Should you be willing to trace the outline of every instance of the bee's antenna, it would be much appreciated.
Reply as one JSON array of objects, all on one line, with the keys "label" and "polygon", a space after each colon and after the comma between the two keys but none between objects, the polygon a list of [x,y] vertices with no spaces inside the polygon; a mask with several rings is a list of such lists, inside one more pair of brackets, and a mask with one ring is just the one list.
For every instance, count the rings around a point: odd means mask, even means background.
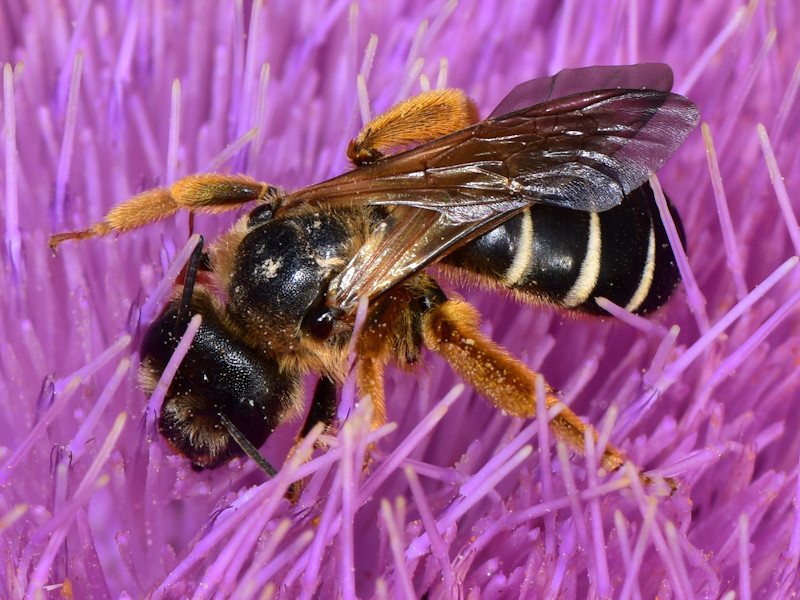
[{"label": "bee's antenna", "polygon": [[187,267],[180,307],[176,319],[176,332],[181,335],[183,323],[188,323],[190,317],[190,305],[196,280],[198,270],[203,254],[204,239],[201,235],[200,238],[190,257]]},{"label": "bee's antenna", "polygon": [[237,443],[248,456],[265,472],[272,478],[276,476],[277,472],[258,450],[245,436],[223,413],[219,413],[218,415],[222,424]]}]

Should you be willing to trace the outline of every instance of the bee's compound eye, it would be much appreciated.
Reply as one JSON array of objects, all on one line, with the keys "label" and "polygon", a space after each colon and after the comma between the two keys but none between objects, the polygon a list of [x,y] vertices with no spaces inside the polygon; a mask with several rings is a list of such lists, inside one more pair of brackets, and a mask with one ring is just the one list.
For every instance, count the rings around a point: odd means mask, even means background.
[{"label": "bee's compound eye", "polygon": [[271,220],[274,214],[272,205],[268,204],[261,204],[253,209],[249,214],[248,219],[248,225],[252,228],[258,226]]}]

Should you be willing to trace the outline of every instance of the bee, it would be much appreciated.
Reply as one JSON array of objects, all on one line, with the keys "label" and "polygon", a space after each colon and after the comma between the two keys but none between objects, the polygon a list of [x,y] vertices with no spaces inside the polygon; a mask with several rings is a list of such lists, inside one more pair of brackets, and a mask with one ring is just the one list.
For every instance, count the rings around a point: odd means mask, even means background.
[{"label": "bee", "polygon": [[[182,286],[142,336],[140,382],[150,396],[192,317],[201,314],[201,325],[168,388],[158,425],[169,444],[199,468],[214,468],[245,452],[274,474],[257,450],[279,424],[303,412],[302,375],[316,373],[318,381],[299,439],[318,422],[333,425],[338,389],[348,373],[351,344],[356,355],[355,375],[359,396],[373,401],[372,429],[386,423],[383,372],[389,362],[407,369],[420,362],[424,348],[443,356],[463,379],[505,414],[528,419],[536,414],[535,373],[480,331],[478,312],[464,300],[444,292],[427,270],[434,264],[444,273],[465,274],[486,286],[511,292],[521,299],[585,313],[604,314],[595,301],[600,295],[635,313],[648,314],[664,304],[681,279],[647,179],[677,150],[699,121],[698,109],[689,99],[672,93],[672,71],[664,64],[569,69],[516,86],[486,120],[478,121],[476,106],[459,90],[437,90],[411,98],[368,123],[347,150],[355,168],[336,178],[290,193],[244,175],[197,174],[129,198],[88,229],[51,236],[50,244],[130,231],[179,212],[222,212],[252,202],[255,206],[204,252],[202,241],[196,248]],[[549,423],[556,437],[581,454],[587,430],[597,440],[597,432],[565,406]],[[622,466],[624,453],[608,444],[600,462],[609,473]],[[361,297],[367,300],[366,320],[354,336],[356,312]],[[559,402],[558,392],[546,386],[546,406]]]}]

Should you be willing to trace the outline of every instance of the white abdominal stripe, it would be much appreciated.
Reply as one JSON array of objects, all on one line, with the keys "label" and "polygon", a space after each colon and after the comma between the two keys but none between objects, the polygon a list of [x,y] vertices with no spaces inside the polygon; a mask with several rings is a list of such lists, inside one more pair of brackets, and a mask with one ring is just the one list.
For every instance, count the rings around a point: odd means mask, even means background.
[{"label": "white abdominal stripe", "polygon": [[[500,225],[458,249],[443,259],[444,263],[479,275],[531,299],[586,313],[608,314],[596,304],[597,297],[604,297],[629,311],[645,315],[665,304],[680,280],[680,275],[650,187],[644,186],[632,192],[617,206],[599,214],[540,203],[533,204]],[[672,217],[683,240],[682,227],[677,212],[671,207]]]}]

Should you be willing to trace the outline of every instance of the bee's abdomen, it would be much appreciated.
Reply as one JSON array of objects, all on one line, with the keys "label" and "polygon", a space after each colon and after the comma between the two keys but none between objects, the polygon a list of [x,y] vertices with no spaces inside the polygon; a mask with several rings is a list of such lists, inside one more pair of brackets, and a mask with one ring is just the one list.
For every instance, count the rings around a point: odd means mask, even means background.
[{"label": "bee's abdomen", "polygon": [[[664,304],[680,281],[680,275],[649,185],[645,185],[631,193],[619,206],[601,213],[590,213],[539,204],[533,205],[510,220],[451,254],[443,262],[489,278],[506,288],[567,308],[595,314],[606,314],[594,300],[601,296],[640,315],[652,312]],[[677,212],[671,207],[673,216],[683,239],[683,232]]]}]

